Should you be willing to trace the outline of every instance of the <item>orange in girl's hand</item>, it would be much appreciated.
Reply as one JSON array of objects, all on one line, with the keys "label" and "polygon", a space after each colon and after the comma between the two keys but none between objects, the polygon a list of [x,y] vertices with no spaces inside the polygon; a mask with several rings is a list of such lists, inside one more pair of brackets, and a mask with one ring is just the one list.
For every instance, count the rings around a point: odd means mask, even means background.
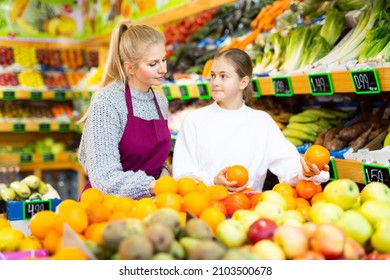
[{"label": "orange in girl's hand", "polygon": [[320,169],[318,170],[323,170],[325,165],[329,164],[330,158],[330,154],[329,150],[321,145],[315,144],[309,147],[306,151],[304,155],[304,159],[306,163],[310,168],[312,164],[316,164],[316,166]]},{"label": "orange in girl's hand", "polygon": [[237,182],[236,187],[240,187],[245,185],[248,181],[249,177],[248,171],[244,166],[240,165],[233,165],[228,168],[226,175],[226,179],[229,181],[235,181]]}]

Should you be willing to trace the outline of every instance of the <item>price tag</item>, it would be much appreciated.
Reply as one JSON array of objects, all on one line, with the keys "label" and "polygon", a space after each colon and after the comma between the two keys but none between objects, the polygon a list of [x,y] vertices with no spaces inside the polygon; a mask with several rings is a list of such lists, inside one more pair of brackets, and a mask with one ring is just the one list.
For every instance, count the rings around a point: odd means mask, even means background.
[{"label": "price tag", "polygon": [[50,132],[51,130],[51,124],[49,123],[39,123],[39,129],[38,127],[39,132]]},{"label": "price tag", "polygon": [[42,99],[42,92],[40,91],[31,91],[30,94],[30,100],[33,101],[41,101]]},{"label": "price tag", "polygon": [[259,80],[255,78],[255,79],[252,80],[252,87],[254,92],[253,93],[253,97],[257,98],[261,97],[261,92],[259,82]]},{"label": "price tag", "polygon": [[15,91],[3,91],[3,100],[15,100]]},{"label": "price tag", "polygon": [[351,72],[351,76],[352,78],[355,91],[356,94],[376,94],[380,92],[381,90],[379,80],[375,69],[367,69],[363,70],[355,70]]},{"label": "price tag", "polygon": [[167,100],[171,100],[173,99],[171,89],[169,86],[162,86],[163,91],[167,99]]},{"label": "price tag", "polygon": [[31,163],[32,161],[32,153],[28,153],[22,152],[19,155],[19,162],[22,163]]},{"label": "price tag", "polygon": [[336,180],[338,179],[337,174],[337,173],[334,160],[332,159],[331,159],[328,164],[329,166],[329,173],[330,177],[329,180]]},{"label": "price tag", "polygon": [[42,161],[45,162],[53,162],[55,158],[55,155],[52,153],[46,153],[48,152],[42,154]]},{"label": "price tag", "polygon": [[293,94],[293,92],[290,77],[286,76],[282,77],[272,77],[272,82],[275,96],[285,97],[292,96]]},{"label": "price tag", "polygon": [[199,98],[202,99],[210,99],[211,96],[209,86],[207,83],[198,83],[197,85]]},{"label": "price tag", "polygon": [[50,200],[39,200],[35,201],[27,201],[23,202],[23,218],[24,220],[28,220],[32,218],[34,214],[44,210],[48,210],[52,211],[52,207],[51,202]]},{"label": "price tag", "polygon": [[55,91],[54,94],[54,100],[57,101],[62,101],[66,100],[66,92],[62,90],[57,90],[59,91]]},{"label": "price tag", "polygon": [[362,167],[363,167],[363,171],[365,184],[367,184],[373,182],[380,182],[385,184],[390,187],[390,170],[388,166],[385,166],[373,164],[363,164]]},{"label": "price tag", "polygon": [[178,86],[180,94],[180,99],[185,100],[189,100],[191,98],[190,95],[189,90],[187,85],[180,85]]},{"label": "price tag", "polygon": [[70,123],[66,123],[63,122],[59,123],[59,126],[58,131],[61,132],[70,132]]},{"label": "price tag", "polygon": [[18,123],[14,123],[13,126],[13,132],[18,133],[24,132],[26,131],[26,127],[25,123],[21,123],[19,121]]},{"label": "price tag", "polygon": [[332,81],[329,73],[316,73],[312,74],[309,74],[308,77],[312,96],[326,96],[333,95],[334,91]]}]

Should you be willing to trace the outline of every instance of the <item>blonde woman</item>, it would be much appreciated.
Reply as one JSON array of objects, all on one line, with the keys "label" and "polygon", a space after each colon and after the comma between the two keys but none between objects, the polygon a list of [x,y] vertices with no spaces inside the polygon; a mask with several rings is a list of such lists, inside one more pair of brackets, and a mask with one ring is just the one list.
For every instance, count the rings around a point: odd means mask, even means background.
[{"label": "blonde woman", "polygon": [[170,151],[172,143],[167,123],[168,109],[168,102],[164,94],[153,91],[152,87],[161,85],[167,70],[165,39],[161,32],[147,25],[134,25],[129,22],[123,22],[116,27],[112,34],[108,57],[99,89],[94,94],[89,109],[80,121],[85,123],[79,149],[79,161],[87,173],[89,180],[84,189],[92,187],[99,189],[106,193],[137,199],[153,196],[155,180],[161,176],[168,175],[169,170],[165,162]]}]

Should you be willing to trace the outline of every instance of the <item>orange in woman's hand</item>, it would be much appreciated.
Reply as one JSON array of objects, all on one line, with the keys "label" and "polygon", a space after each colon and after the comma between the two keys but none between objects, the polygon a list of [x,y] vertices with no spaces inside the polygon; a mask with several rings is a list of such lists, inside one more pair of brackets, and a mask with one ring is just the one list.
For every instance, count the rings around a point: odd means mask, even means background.
[{"label": "orange in woman's hand", "polygon": [[304,159],[307,165],[311,168],[312,164],[316,164],[319,170],[323,170],[325,165],[329,164],[330,158],[330,154],[329,150],[321,145],[315,144],[309,147],[306,151],[304,155]]},{"label": "orange in woman's hand", "polygon": [[226,175],[226,179],[229,181],[235,181],[238,183],[234,186],[239,187],[243,186],[248,182],[249,176],[248,171],[244,166],[240,165],[233,165],[228,168]]}]

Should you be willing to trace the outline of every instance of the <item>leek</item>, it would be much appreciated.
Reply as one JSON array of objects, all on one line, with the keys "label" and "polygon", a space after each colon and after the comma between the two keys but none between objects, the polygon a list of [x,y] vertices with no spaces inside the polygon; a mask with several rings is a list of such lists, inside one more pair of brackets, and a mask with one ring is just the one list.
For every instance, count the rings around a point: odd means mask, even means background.
[{"label": "leek", "polygon": [[340,36],[341,34],[345,19],[344,14],[338,10],[336,9],[331,9],[327,11],[326,15],[325,20],[320,31],[320,35],[328,42],[330,46],[333,46]]},{"label": "leek", "polygon": [[[350,37],[341,45],[337,48],[335,48],[327,55],[315,63],[318,65],[324,64],[327,65],[337,63],[341,61],[346,61],[348,57],[348,59],[355,59],[358,57],[359,53],[356,54],[355,48],[359,48],[361,51],[363,46],[361,46],[366,36],[366,31],[371,29],[375,22],[377,16],[384,7],[384,0],[375,0],[372,7],[367,7],[361,12],[358,23]],[[352,58],[351,54],[357,55]]]}]

